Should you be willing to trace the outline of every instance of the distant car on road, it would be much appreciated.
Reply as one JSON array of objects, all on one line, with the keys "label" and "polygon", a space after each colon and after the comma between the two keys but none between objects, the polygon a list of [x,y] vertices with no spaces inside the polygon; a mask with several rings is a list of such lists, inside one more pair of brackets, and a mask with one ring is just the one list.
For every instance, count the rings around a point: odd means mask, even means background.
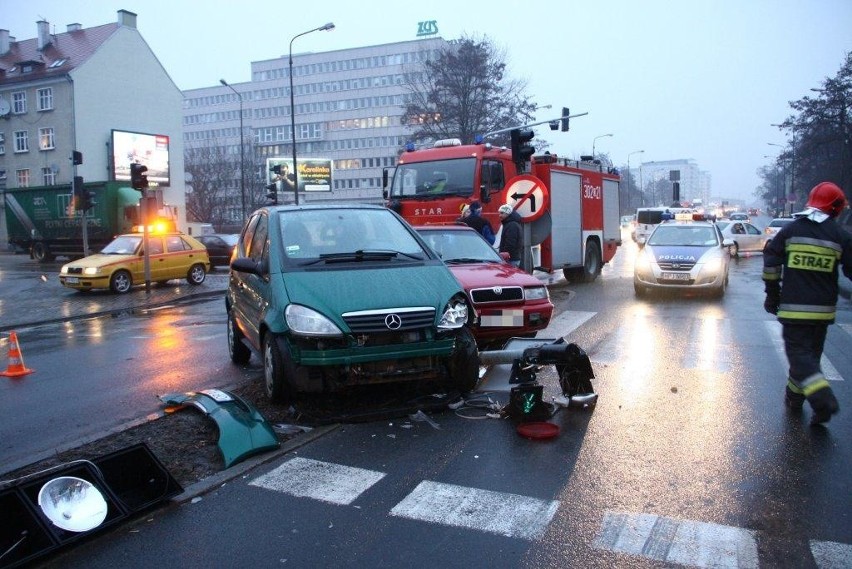
[{"label": "distant car on road", "polygon": [[762,252],[765,245],[768,239],[757,227],[750,223],[742,221],[730,220],[731,221],[716,222],[724,238],[733,242],[729,247],[729,252],[731,257],[737,257],[740,252]]},{"label": "distant car on road", "polygon": [[432,225],[414,227],[426,242],[442,259],[465,290],[473,305],[475,313],[470,325],[480,349],[493,345],[501,346],[512,337],[530,337],[547,326],[552,316],[553,308],[547,288],[539,279],[512,265],[494,251],[476,230],[466,226]]},{"label": "distant car on road", "polygon": [[[98,253],[66,264],[61,268],[59,279],[63,286],[83,291],[95,289],[109,289],[116,293],[128,293],[134,285],[145,283],[145,274],[142,233],[119,235]],[[155,233],[148,235],[150,277],[152,282],[164,283],[172,279],[185,278],[191,285],[198,285],[204,282],[210,263],[206,248],[193,237],[180,233]]]},{"label": "distant car on road", "polygon": [[729,214],[731,215],[727,218],[731,221],[738,221],[751,222],[750,218],[748,214],[741,212],[736,212]]},{"label": "distant car on road", "polygon": [[228,266],[231,257],[239,238],[239,234],[206,234],[195,238],[206,247],[209,255],[212,267],[221,266]]},{"label": "distant car on road", "polygon": [[791,216],[787,218],[776,218],[771,221],[764,229],[764,235],[766,238],[767,242],[773,238],[783,226],[794,220]]}]

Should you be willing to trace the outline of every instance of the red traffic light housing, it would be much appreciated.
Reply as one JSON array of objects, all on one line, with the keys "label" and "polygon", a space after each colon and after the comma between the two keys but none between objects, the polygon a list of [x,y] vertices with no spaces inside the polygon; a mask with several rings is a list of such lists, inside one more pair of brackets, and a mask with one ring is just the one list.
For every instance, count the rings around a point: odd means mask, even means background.
[{"label": "red traffic light housing", "polygon": [[147,166],[136,163],[130,163],[131,177],[131,186],[135,189],[141,191],[146,190],[149,186],[148,178],[144,173],[148,170]]}]

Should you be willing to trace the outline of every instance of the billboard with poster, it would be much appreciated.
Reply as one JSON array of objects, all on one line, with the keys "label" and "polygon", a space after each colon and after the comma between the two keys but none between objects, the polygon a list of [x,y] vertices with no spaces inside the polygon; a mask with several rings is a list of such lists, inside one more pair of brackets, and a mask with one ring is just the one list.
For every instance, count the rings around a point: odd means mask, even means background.
[{"label": "billboard with poster", "polygon": [[135,162],[147,166],[147,175],[150,186],[170,186],[169,169],[169,137],[165,135],[150,134],[116,130],[112,130],[111,141],[113,175],[114,181],[130,181],[130,164]]},{"label": "billboard with poster", "polygon": [[[330,192],[332,187],[332,163],[331,159],[313,158],[297,158],[299,192]],[[278,187],[279,191],[293,191],[292,159],[279,158],[267,158],[267,184],[281,182]],[[281,175],[273,171],[276,166],[280,167]]]}]

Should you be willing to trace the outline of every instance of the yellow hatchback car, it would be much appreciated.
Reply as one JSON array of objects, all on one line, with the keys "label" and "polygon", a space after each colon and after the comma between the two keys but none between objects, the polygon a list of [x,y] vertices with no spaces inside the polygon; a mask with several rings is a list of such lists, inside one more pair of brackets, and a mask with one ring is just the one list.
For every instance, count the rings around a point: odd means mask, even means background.
[{"label": "yellow hatchback car", "polygon": [[[119,235],[100,252],[64,265],[60,271],[59,280],[63,286],[84,291],[95,289],[109,289],[116,293],[126,293],[135,285],[145,283],[143,233]],[[185,278],[192,286],[203,283],[210,268],[210,261],[205,246],[189,235],[174,232],[148,234],[151,282],[164,283],[172,279]]]}]

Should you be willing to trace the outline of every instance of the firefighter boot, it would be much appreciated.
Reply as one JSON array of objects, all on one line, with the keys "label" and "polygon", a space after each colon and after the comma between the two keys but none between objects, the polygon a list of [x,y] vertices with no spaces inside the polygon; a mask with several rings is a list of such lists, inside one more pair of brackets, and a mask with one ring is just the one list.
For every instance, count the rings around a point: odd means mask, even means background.
[{"label": "firefighter boot", "polygon": [[839,410],[839,405],[830,387],[824,387],[806,396],[813,410],[813,415],[811,419],[811,425],[814,425],[828,422],[833,414],[836,414]]},{"label": "firefighter boot", "polygon": [[785,404],[787,408],[793,411],[801,411],[806,398],[802,389],[789,378],[785,391]]}]

